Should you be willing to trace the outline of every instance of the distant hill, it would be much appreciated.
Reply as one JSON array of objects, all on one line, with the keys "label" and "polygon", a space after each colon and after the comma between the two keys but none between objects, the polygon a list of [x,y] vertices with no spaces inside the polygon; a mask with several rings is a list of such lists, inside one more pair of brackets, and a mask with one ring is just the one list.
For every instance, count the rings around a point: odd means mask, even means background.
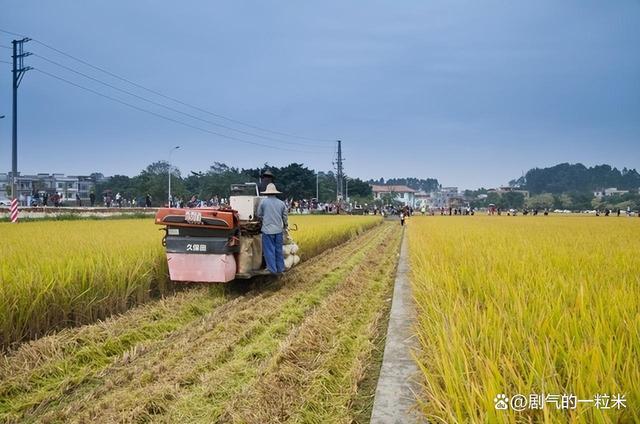
[{"label": "distant hill", "polygon": [[600,189],[610,187],[627,190],[638,190],[640,186],[640,174],[634,169],[625,168],[621,170],[606,164],[587,167],[580,163],[574,164],[562,163],[551,167],[530,169],[522,178],[510,181],[510,185],[519,186],[529,191],[533,194],[542,193],[552,193],[557,194],[575,192],[590,192]]}]

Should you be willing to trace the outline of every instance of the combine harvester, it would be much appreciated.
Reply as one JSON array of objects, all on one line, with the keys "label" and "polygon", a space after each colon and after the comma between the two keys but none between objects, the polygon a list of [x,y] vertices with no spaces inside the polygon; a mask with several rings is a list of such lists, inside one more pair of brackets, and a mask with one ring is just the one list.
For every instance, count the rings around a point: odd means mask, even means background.
[{"label": "combine harvester", "polygon": [[[166,249],[170,280],[178,282],[224,283],[237,279],[247,279],[260,275],[270,275],[263,262],[261,232],[261,224],[256,215],[261,198],[256,183],[246,183],[231,185],[230,207],[194,208],[189,209],[175,208],[162,208],[156,213],[155,224],[164,225],[165,235],[162,242]],[[285,267],[288,271],[299,262],[298,247],[286,232],[283,253],[285,260]]]}]

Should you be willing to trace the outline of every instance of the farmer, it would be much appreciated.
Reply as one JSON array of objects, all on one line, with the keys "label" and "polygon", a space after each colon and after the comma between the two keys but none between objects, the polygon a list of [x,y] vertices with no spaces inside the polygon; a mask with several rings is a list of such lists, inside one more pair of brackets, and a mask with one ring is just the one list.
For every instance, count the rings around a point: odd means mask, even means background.
[{"label": "farmer", "polygon": [[260,193],[267,196],[259,204],[257,215],[262,221],[261,229],[263,253],[268,271],[274,274],[285,272],[285,267],[283,253],[283,232],[288,227],[287,210],[285,203],[276,197],[277,194],[282,194],[276,188],[275,184],[271,183]]},{"label": "farmer", "polygon": [[260,176],[260,183],[259,187],[260,191],[261,192],[265,191],[268,185],[274,183],[275,178],[272,172],[268,169],[267,168]]}]

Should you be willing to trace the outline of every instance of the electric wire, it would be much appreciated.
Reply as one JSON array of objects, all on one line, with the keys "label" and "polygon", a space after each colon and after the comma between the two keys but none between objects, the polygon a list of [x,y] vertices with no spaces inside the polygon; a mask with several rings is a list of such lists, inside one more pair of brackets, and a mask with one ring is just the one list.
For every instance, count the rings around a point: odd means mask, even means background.
[{"label": "electric wire", "polygon": [[275,138],[238,129],[209,120],[200,117],[180,110],[156,101],[152,100],[116,86],[67,66],[36,53],[31,55],[49,63],[81,76],[105,86],[126,94],[135,98],[173,112],[181,114],[190,118],[196,120],[239,133],[250,136],[264,139],[281,143],[296,145],[307,147],[325,148],[332,148],[327,145],[313,145],[284,140]]},{"label": "electric wire", "polygon": [[[177,103],[221,119],[261,131],[277,135],[304,140],[331,143],[336,141],[326,139],[301,136],[284,132],[272,130],[212,112],[198,106],[193,105],[144,86],[98,66],[92,64],[84,60],[63,51],[43,42],[37,39],[31,38],[32,41],[41,45],[62,55],[108,75],[122,81],[141,89]],[[0,32],[16,36],[24,37],[24,35],[1,29]]]},{"label": "electric wire", "polygon": [[111,96],[81,85],[67,79],[41,69],[33,67],[32,70],[33,70],[73,86],[110,100],[128,107],[180,125],[231,140],[247,144],[250,144],[277,150],[284,150],[288,151],[315,154],[322,153],[324,152],[294,149],[276,146],[255,142],[220,133],[204,128],[164,115],[155,112]]}]

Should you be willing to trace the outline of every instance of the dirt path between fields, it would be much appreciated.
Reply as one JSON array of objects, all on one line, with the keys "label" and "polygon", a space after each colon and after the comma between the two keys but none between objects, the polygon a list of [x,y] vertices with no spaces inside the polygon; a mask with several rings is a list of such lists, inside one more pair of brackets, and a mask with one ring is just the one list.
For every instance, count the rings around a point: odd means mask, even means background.
[{"label": "dirt path between fields", "polygon": [[0,362],[0,421],[5,422],[292,422],[345,422],[368,419],[367,404],[376,385],[360,384],[377,371],[376,360],[383,326],[389,306],[401,233],[396,225],[382,224],[337,248],[332,249],[300,265],[276,283],[262,285],[245,294],[231,293],[219,288],[192,290],[130,311],[118,317],[97,324],[65,331],[27,344]]}]

